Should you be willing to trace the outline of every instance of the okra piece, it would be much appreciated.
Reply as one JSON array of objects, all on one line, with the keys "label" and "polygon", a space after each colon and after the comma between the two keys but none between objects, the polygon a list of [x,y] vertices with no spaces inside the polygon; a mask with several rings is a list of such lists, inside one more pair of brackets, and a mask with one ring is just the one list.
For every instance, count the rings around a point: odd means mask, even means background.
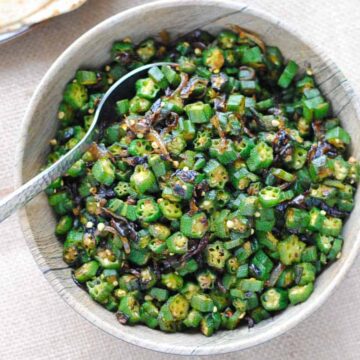
[{"label": "okra piece", "polygon": [[132,263],[139,266],[146,265],[149,261],[151,257],[151,254],[149,250],[147,249],[143,249],[131,248],[131,251],[127,259]]},{"label": "okra piece", "polygon": [[64,94],[64,101],[69,105],[75,110],[79,110],[80,109],[85,105],[88,100],[88,92],[85,86],[77,82],[72,82],[66,86]]},{"label": "okra piece", "polygon": [[288,294],[289,299],[291,304],[294,305],[305,301],[309,298],[312,293],[314,289],[314,285],[311,281],[309,284],[303,285],[295,286],[289,289]]},{"label": "okra piece", "polygon": [[94,300],[100,303],[105,304],[114,288],[114,287],[111,283],[102,280],[98,277],[93,280],[85,282],[90,295]]},{"label": "okra piece", "polygon": [[58,215],[64,215],[72,211],[74,207],[74,203],[72,199],[67,191],[62,191],[53,194],[49,196],[49,203],[50,205]]},{"label": "okra piece", "polygon": [[157,187],[156,179],[154,175],[150,169],[143,165],[137,165],[134,170],[133,174],[130,178],[130,185],[138,192],[142,194],[146,192],[152,192],[156,191]]},{"label": "okra piece", "polygon": [[268,186],[259,191],[259,201],[262,206],[266,208],[269,207],[273,207],[279,204],[281,200],[281,189],[277,187],[269,186]]},{"label": "okra piece", "polygon": [[224,64],[225,60],[224,58],[223,51],[220,49],[216,47],[212,47],[203,51],[203,57],[202,59],[205,66],[209,67],[212,72],[214,72],[220,70]]},{"label": "okra piece", "polygon": [[136,212],[137,218],[138,218],[146,222],[154,222],[158,220],[161,216],[160,208],[153,198],[143,198],[145,199],[140,199],[137,203],[136,208]]},{"label": "okra piece", "polygon": [[308,262],[316,262],[318,259],[318,252],[316,246],[312,246],[314,245],[310,246],[309,246],[304,249],[301,255],[301,261]]},{"label": "okra piece", "polygon": [[208,314],[201,320],[200,327],[201,331],[205,336],[209,336],[213,335],[214,332],[217,331],[221,324],[221,317],[219,313],[211,313],[213,314]]},{"label": "okra piece", "polygon": [[154,80],[150,78],[145,78],[147,79],[140,79],[136,81],[136,86],[135,84],[136,90],[136,95],[140,97],[145,99],[150,100],[154,99],[157,95],[160,89]]},{"label": "okra piece", "polygon": [[181,294],[185,296],[185,298],[189,301],[191,301],[192,297],[200,291],[200,287],[196,284],[192,282],[186,282],[182,288],[180,292]]},{"label": "okra piece", "polygon": [[261,68],[263,64],[264,58],[262,53],[259,47],[255,46],[250,48],[245,48],[242,54],[242,56],[241,60],[242,64],[250,66],[254,68],[254,69]]},{"label": "okra piece", "polygon": [[239,281],[239,285],[238,285],[241,290],[245,292],[249,291],[254,292],[260,292],[262,291],[264,286],[264,282],[260,280],[258,280],[254,278],[251,278],[247,279],[242,279]]},{"label": "okra piece", "polygon": [[183,285],[183,278],[175,273],[167,273],[169,274],[165,274],[161,275],[161,283],[170,290],[175,291],[177,291],[181,289]]},{"label": "okra piece", "polygon": [[161,223],[153,223],[155,224],[150,224],[148,229],[151,236],[152,236],[161,240],[165,240],[170,236],[171,232],[169,228],[165,225]]},{"label": "okra piece", "polygon": [[341,239],[335,239],[332,244],[332,246],[327,256],[327,260],[328,259],[331,261],[338,259],[341,254],[341,252],[343,244],[343,240]]},{"label": "okra piece", "polygon": [[129,110],[130,114],[143,114],[150,109],[151,105],[151,101],[145,98],[139,97],[141,96],[135,95],[129,102]]},{"label": "okra piece", "polygon": [[212,312],[214,308],[215,305],[213,301],[209,295],[205,294],[202,294],[198,293],[200,294],[194,294],[191,299],[191,306],[192,308],[201,312]]},{"label": "okra piece", "polygon": [[228,250],[226,249],[221,241],[217,241],[207,246],[206,251],[206,258],[207,264],[211,267],[218,269],[223,269],[225,266],[226,260],[229,258],[230,254]]},{"label": "okra piece", "polygon": [[302,252],[305,249],[306,245],[305,243],[299,240],[298,236],[294,235],[291,235],[284,240],[279,242],[278,245],[278,250],[280,258],[280,261],[285,265],[290,265],[292,264],[300,261]]},{"label": "okra piece", "polygon": [[198,328],[203,317],[201,313],[198,311],[193,309],[189,311],[186,318],[184,319],[183,323],[186,327],[191,328]]},{"label": "okra piece", "polygon": [[288,229],[293,230],[297,230],[301,232],[307,228],[308,228],[309,224],[309,214],[305,210],[294,208],[288,208],[285,215],[285,225]]},{"label": "okra piece", "polygon": [[203,170],[207,177],[208,181],[210,187],[222,189],[228,181],[229,179],[228,173],[225,167],[222,165],[217,161],[213,159],[211,159],[204,168]]},{"label": "okra piece", "polygon": [[148,72],[149,76],[157,85],[160,89],[166,89],[169,84],[169,83],[163,71],[161,71],[159,67],[155,66],[152,66]]},{"label": "okra piece", "polygon": [[181,263],[179,266],[175,267],[175,268],[177,272],[180,276],[184,276],[195,272],[198,270],[199,266],[196,260],[195,259],[191,259]]},{"label": "okra piece", "polygon": [[268,319],[271,317],[270,313],[263,308],[261,307],[260,307],[253,309],[251,312],[251,317],[255,323],[256,324],[260,322]]},{"label": "okra piece", "polygon": [[230,49],[232,48],[236,45],[237,41],[237,35],[233,32],[229,30],[223,30],[217,35],[217,39],[219,46],[223,49]]},{"label": "okra piece", "polygon": [[259,142],[250,152],[249,158],[247,159],[246,163],[250,171],[257,171],[261,169],[267,168],[272,164],[273,160],[273,152],[272,148],[265,143],[263,142]]},{"label": "okra piece", "polygon": [[347,146],[346,145],[350,144],[351,139],[349,134],[342,128],[338,126],[327,131],[325,135],[325,138],[329,143],[338,148],[344,148]]},{"label": "okra piece", "polygon": [[75,271],[74,275],[77,281],[81,282],[85,282],[92,279],[96,274],[98,269],[99,269],[99,263],[95,261],[91,261],[84,264],[79,268]]},{"label": "okra piece", "polygon": [[162,302],[166,301],[169,297],[169,291],[166,289],[159,288],[155,287],[152,287],[149,292],[149,295],[153,298],[160,302]]},{"label": "okra piece", "polygon": [[258,279],[265,280],[266,280],[270,277],[270,273],[274,265],[270,258],[266,254],[263,250],[258,250],[252,259],[249,265],[249,270],[252,275]]},{"label": "okra piece", "polygon": [[261,295],[260,300],[261,298],[261,303],[265,310],[270,311],[277,311],[285,309],[288,305],[288,292],[285,290],[277,288],[272,288],[267,290]]},{"label": "okra piece", "polygon": [[208,229],[208,220],[205,213],[200,212],[193,215],[185,214],[181,217],[180,222],[180,229],[181,233],[190,238],[194,238],[198,239],[204,237]]},{"label": "okra piece", "polygon": [[177,232],[167,238],[166,242],[168,248],[171,253],[179,254],[183,254],[187,252],[188,248],[188,238],[185,236],[180,232]]},{"label": "okra piece", "polygon": [[231,94],[228,99],[227,102],[226,107],[227,111],[229,111],[237,113],[243,115],[245,112],[245,98],[243,95],[239,94]]},{"label": "okra piece", "polygon": [[273,228],[275,224],[275,216],[274,209],[272,208],[259,208],[255,213],[255,229],[258,231],[268,232],[272,231]]},{"label": "okra piece", "polygon": [[320,233],[325,235],[332,236],[336,236],[340,235],[342,228],[342,220],[339,218],[329,217],[325,217],[323,221],[322,225],[320,229]]},{"label": "okra piece", "polygon": [[120,302],[118,311],[125,316],[126,319],[128,324],[133,325],[141,321],[140,310],[140,306],[136,298],[132,295],[127,295],[122,298]]},{"label": "okra piece", "polygon": [[221,326],[226,329],[231,330],[233,330],[238,327],[241,320],[245,315],[245,312],[241,312],[240,310],[235,310],[234,312],[231,308],[227,308],[222,314],[221,312]]},{"label": "okra piece", "polygon": [[189,310],[189,306],[190,306],[188,301],[183,295],[179,294],[178,294],[171,297],[167,300],[167,304],[170,312],[172,316],[175,320],[183,320],[187,317]]},{"label": "okra piece", "polygon": [[213,112],[209,104],[205,104],[201,102],[195,102],[197,103],[190,104],[185,106],[184,109],[188,117],[192,123],[196,124],[200,124],[209,122],[211,117],[212,117]]},{"label": "okra piece", "polygon": [[153,150],[149,141],[141,139],[134,139],[136,140],[132,140],[130,144],[129,143],[128,151],[130,155],[135,156],[142,156],[148,154]]},{"label": "okra piece", "polygon": [[68,215],[65,215],[61,217],[58,222],[55,229],[55,234],[58,235],[66,235],[71,229],[73,225],[73,219],[72,217]]},{"label": "okra piece", "polygon": [[148,62],[155,56],[156,52],[156,44],[154,39],[150,38],[146,40],[145,40],[139,44],[136,50],[137,55],[138,55],[142,62],[146,63]]},{"label": "okra piece", "polygon": [[226,165],[230,164],[231,163],[237,159],[237,154],[235,149],[231,140],[224,141],[223,139],[213,139],[211,143],[211,145],[209,151],[210,156],[216,158],[221,164]]},{"label": "okra piece", "polygon": [[161,197],[158,201],[159,205],[159,209],[160,209],[162,214],[165,218],[169,220],[173,220],[180,219],[182,215],[181,205],[177,202],[173,202],[173,203],[167,199],[163,199]]},{"label": "okra piece", "polygon": [[92,169],[92,174],[96,180],[102,184],[109,186],[114,182],[115,178],[115,168],[114,166],[109,159],[103,158],[98,160],[97,161],[93,166]]},{"label": "okra piece", "polygon": [[294,267],[295,276],[296,276],[295,282],[299,285],[305,285],[309,283],[310,282],[314,282],[316,274],[316,269],[314,265],[313,264],[304,262],[305,263],[296,264]]},{"label": "okra piece", "polygon": [[146,301],[141,305],[140,310],[140,321],[147,325],[148,327],[152,328],[156,328],[158,325],[158,320],[159,310],[153,303],[149,301]]},{"label": "okra piece", "polygon": [[297,72],[299,67],[298,66],[293,60],[289,61],[280,77],[278,81],[278,85],[283,88],[287,88],[288,87],[295,76]]}]

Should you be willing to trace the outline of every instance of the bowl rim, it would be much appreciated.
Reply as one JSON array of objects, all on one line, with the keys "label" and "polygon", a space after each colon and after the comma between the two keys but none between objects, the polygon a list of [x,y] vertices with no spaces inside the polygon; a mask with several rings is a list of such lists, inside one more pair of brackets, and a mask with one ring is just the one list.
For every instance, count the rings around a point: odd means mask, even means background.
[{"label": "bowl rim", "polygon": [[[50,272],[41,271],[50,284],[67,304],[85,319],[103,331],[126,342],[146,349],[164,353],[183,355],[212,355],[243,350],[263,343],[279,336],[291,329],[304,320],[324,303],[339,284],[354,261],[358,253],[360,245],[360,233],[357,233],[353,248],[332,280],[317,297],[308,303],[304,303],[302,311],[286,319],[278,326],[259,334],[254,333],[252,337],[245,342],[232,341],[228,343],[212,346],[210,341],[205,347],[196,347],[192,348],[177,344],[170,347],[156,341],[156,335],[153,340],[143,339],[138,336],[121,333],[114,333],[106,321],[102,321],[71,295],[66,290],[61,284],[56,281]],[[15,177],[15,186],[19,188],[23,183],[22,164],[28,130],[35,115],[34,111],[43,96],[44,84],[48,83],[59,70],[62,64],[95,35],[101,32],[113,23],[117,23],[124,19],[151,8],[167,8],[194,5],[194,0],[183,0],[177,3],[172,0],[158,0],[122,11],[102,21],[87,31],[68,46],[52,64],[43,77],[31,98],[21,125],[20,141],[17,147]],[[329,67],[336,69],[337,75],[343,78],[342,86],[356,113],[360,119],[360,103],[351,85],[337,66],[326,54],[319,45],[314,43],[311,39],[306,39],[290,25],[274,16],[264,12],[254,5],[246,5],[241,2],[229,0],[196,0],[196,6],[215,6],[219,5],[224,8],[232,9],[239,13],[245,11],[249,14],[262,19],[283,29],[297,38],[311,49]],[[36,242],[32,235],[30,224],[24,207],[18,211],[19,222],[28,247],[33,256],[36,263],[40,269],[47,260],[40,253]]]}]

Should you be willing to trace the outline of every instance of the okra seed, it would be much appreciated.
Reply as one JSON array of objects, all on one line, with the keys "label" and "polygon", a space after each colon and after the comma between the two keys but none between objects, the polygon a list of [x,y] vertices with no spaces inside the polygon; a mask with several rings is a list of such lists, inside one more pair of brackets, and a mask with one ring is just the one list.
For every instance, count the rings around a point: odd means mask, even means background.
[{"label": "okra seed", "polygon": [[97,226],[97,230],[101,232],[105,229],[105,224],[103,223],[99,223]]},{"label": "okra seed", "polygon": [[229,219],[226,223],[227,227],[230,229],[234,227],[234,222],[230,220]]}]

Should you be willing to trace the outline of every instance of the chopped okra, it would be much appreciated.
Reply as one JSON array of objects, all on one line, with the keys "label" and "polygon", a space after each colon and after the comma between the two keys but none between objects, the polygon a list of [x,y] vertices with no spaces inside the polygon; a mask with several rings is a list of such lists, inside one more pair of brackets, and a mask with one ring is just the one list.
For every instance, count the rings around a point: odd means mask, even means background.
[{"label": "chopped okra", "polygon": [[314,77],[302,71],[299,63],[284,58],[277,47],[265,45],[259,38],[234,26],[234,31],[224,29],[215,36],[200,30],[165,44],[149,37],[137,45],[128,39],[116,42],[111,49],[111,62],[100,69],[80,69],[66,86],[57,113],[59,125],[46,165],[51,165],[80,141],[89,127],[102,97],[112,83],[136,67],[153,62],[169,61],[179,64],[150,67],[147,75],[137,80],[132,93],[133,97],[116,99],[113,119],[80,160],[74,163],[63,177],[54,181],[46,190],[51,206],[58,217],[55,232],[63,243],[63,260],[74,269],[73,278],[98,304],[113,312],[121,324],[140,324],[166,332],[197,331],[209,337],[220,329],[232,330],[246,324],[256,324],[287,308],[306,301],[315,289],[318,274],[340,257],[344,242],[342,228],[354,205],[354,198],[360,175],[360,164],[348,155],[351,136],[341,125],[340,119],[333,117],[331,105],[319,88]]}]

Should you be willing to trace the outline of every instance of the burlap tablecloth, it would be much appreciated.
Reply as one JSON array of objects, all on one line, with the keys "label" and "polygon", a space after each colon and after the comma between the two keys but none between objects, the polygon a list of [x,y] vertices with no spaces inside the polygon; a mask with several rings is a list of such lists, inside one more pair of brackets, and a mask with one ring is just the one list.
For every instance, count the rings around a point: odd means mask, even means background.
[{"label": "burlap tablecloth", "polygon": [[[174,359],[178,357],[144,350],[113,338],[90,324],[66,305],[50,286],[39,271],[25,243],[16,214],[1,224],[0,257],[0,359],[158,359]],[[36,28],[26,35],[0,47],[0,142],[1,146],[0,165],[0,197],[13,190],[14,152],[18,142],[22,118],[33,91],[52,62],[80,35],[102,20],[124,9],[147,2],[143,0],[90,0],[84,7],[70,14],[52,20]],[[255,348],[240,352],[216,357],[219,359],[302,359],[360,359],[360,287],[359,283],[360,263],[359,258],[336,292],[319,311],[283,336]],[[359,94],[360,74],[359,58],[360,52],[360,9],[358,0],[320,0],[314,1],[254,0],[244,2],[256,6],[285,20],[314,41],[319,42],[351,81]]]}]

